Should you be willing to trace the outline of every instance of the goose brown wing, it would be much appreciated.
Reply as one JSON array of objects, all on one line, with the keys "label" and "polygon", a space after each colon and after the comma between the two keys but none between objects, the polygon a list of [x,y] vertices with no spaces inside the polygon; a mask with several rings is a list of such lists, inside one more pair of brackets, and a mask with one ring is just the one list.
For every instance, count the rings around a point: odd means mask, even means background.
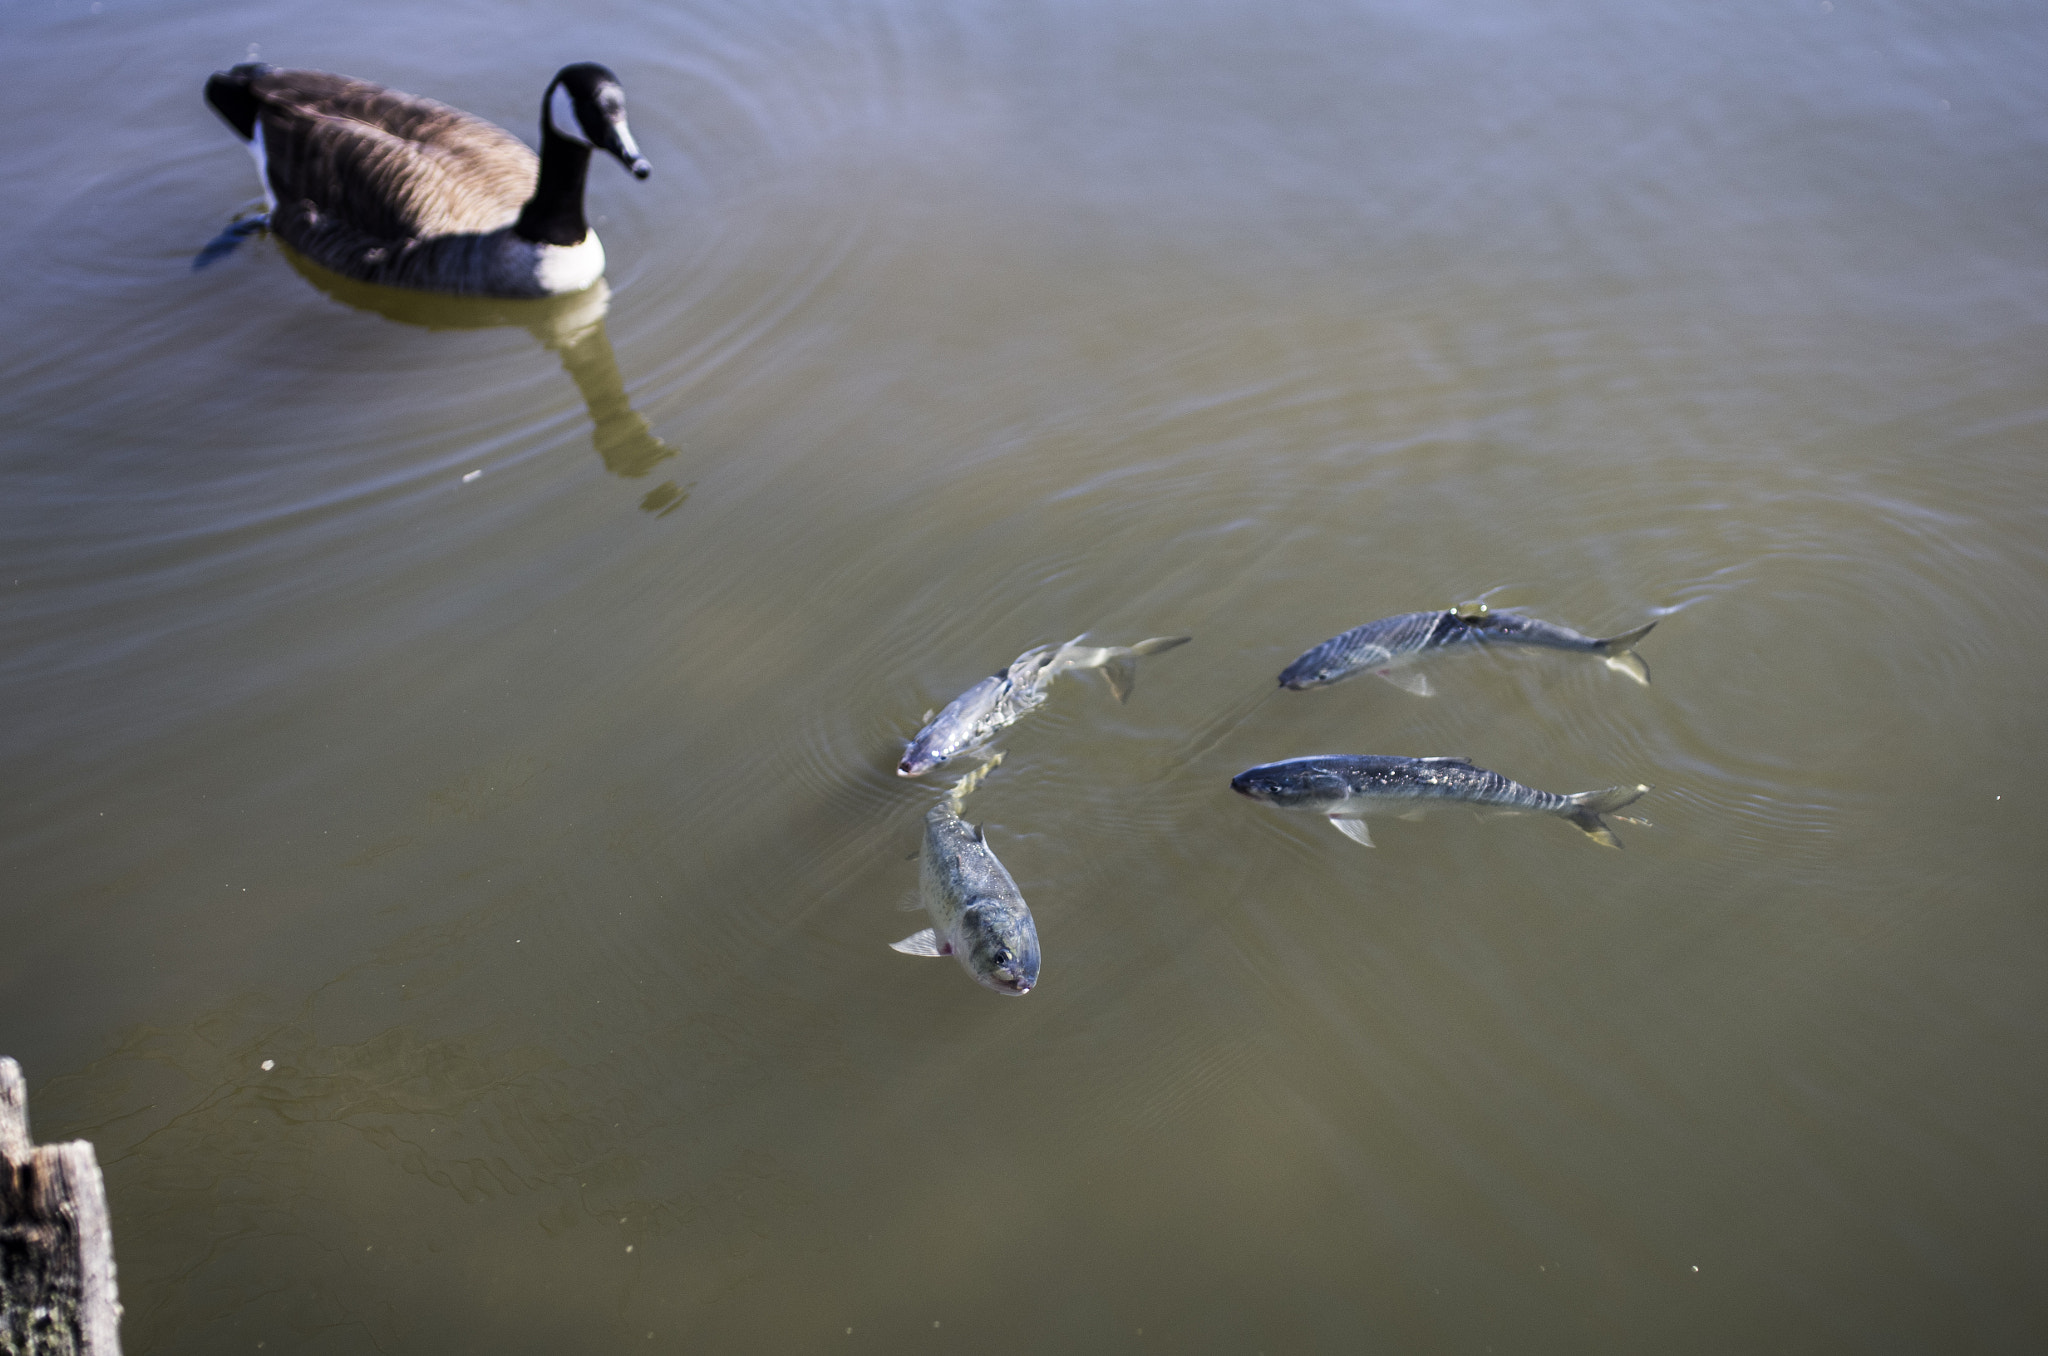
[{"label": "goose brown wing", "polygon": [[495,125],[438,102],[400,93],[371,83],[316,71],[270,70],[250,81],[259,105],[271,181],[280,205],[310,200],[322,214],[340,217],[364,234],[390,240],[486,232],[511,224],[538,181],[538,156],[516,138]]}]

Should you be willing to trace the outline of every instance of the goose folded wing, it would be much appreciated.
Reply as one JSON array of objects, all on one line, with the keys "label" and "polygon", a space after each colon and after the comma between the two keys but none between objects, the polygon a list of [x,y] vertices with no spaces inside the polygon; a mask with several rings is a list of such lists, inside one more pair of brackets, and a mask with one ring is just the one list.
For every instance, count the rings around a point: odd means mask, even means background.
[{"label": "goose folded wing", "polygon": [[512,224],[538,177],[538,158],[531,149],[500,128],[448,106],[322,72],[280,71],[267,74],[257,89],[272,181],[281,204],[310,200],[323,212],[338,213],[364,234],[389,240],[487,232]]}]

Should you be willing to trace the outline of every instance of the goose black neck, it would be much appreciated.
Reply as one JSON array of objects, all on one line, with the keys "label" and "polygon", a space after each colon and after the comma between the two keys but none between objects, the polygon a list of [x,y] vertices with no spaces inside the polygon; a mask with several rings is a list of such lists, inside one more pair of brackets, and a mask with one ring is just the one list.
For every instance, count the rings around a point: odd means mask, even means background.
[{"label": "goose black neck", "polygon": [[544,120],[538,184],[513,227],[516,235],[534,242],[567,246],[581,243],[589,233],[583,209],[586,176],[592,148],[586,144],[560,135]]}]

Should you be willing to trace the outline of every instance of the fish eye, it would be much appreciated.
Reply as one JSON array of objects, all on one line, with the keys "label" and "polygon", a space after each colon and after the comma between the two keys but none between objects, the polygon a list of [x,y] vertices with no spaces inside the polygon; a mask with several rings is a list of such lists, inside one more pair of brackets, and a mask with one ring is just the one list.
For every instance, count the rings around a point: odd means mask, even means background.
[{"label": "fish eye", "polygon": [[998,966],[1008,963],[1012,957],[1010,952],[1006,949],[998,947],[991,955],[991,961]]}]

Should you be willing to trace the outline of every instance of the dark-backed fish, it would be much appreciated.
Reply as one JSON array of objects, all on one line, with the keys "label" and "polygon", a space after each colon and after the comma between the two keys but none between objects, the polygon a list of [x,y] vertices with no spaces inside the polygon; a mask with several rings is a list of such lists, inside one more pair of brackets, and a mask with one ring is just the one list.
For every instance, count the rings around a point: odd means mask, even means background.
[{"label": "dark-backed fish", "polygon": [[1298,690],[1334,683],[1367,671],[1417,695],[1428,696],[1432,691],[1426,675],[1403,671],[1417,661],[1448,651],[1473,650],[1489,645],[1521,645],[1597,655],[1609,667],[1643,684],[1649,684],[1648,668],[1633,648],[1657,623],[1605,639],[1589,637],[1567,627],[1506,611],[1494,611],[1481,604],[1469,604],[1453,609],[1402,614],[1361,625],[1313,647],[1288,666],[1279,677],[1280,686]]},{"label": "dark-backed fish", "polygon": [[950,798],[929,810],[920,858],[920,897],[933,925],[890,945],[897,951],[918,956],[954,956],[976,981],[999,993],[1020,997],[1036,986],[1040,965],[1039,945],[1033,918],[1014,880],[993,853],[981,828],[969,826],[955,810],[956,799]]},{"label": "dark-backed fish", "polygon": [[896,773],[912,778],[987,745],[999,732],[1046,702],[1052,681],[1063,672],[1094,669],[1102,672],[1118,702],[1126,701],[1136,686],[1136,659],[1186,644],[1189,636],[1152,638],[1127,647],[1082,645],[1080,637],[1063,645],[1043,645],[1023,653],[1004,670],[980,681],[936,714],[909,742]]},{"label": "dark-backed fish", "polygon": [[1366,846],[1373,846],[1363,819],[1370,814],[1414,818],[1435,805],[1455,803],[1503,813],[1544,813],[1563,818],[1606,847],[1622,846],[1602,818],[1635,802],[1652,788],[1642,784],[1571,794],[1558,794],[1530,788],[1460,757],[1409,757],[1378,755],[1319,755],[1292,759],[1251,768],[1232,778],[1232,789],[1260,802],[1283,808],[1302,808],[1326,816],[1341,833]]}]

